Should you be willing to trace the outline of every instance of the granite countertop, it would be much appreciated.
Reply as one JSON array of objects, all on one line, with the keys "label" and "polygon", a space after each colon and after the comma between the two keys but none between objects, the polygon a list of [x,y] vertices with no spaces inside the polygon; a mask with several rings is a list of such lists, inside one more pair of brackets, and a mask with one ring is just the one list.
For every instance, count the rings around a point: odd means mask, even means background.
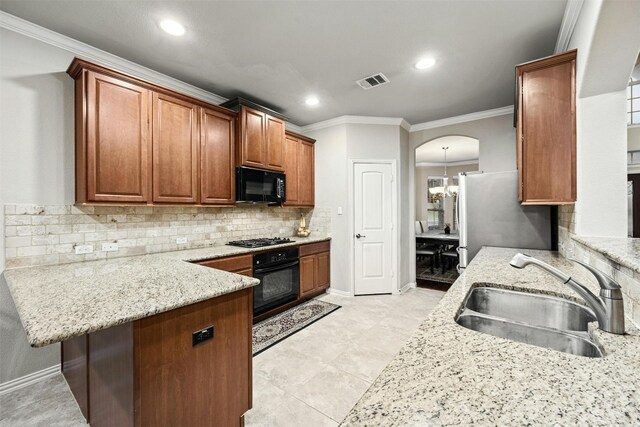
[{"label": "granite countertop", "polygon": [[260,280],[190,263],[196,261],[250,253],[272,248],[285,247],[327,240],[326,236],[325,237],[293,238],[294,242],[265,248],[251,249],[226,246],[213,246],[204,248],[70,264],[9,269],[3,273],[31,346],[39,347],[125,323],[257,285]]},{"label": "granite countertop", "polygon": [[[640,332],[627,320],[627,335],[612,335],[591,327],[590,333],[605,350],[605,358],[587,358],[516,342],[473,331],[456,324],[454,319],[469,289],[480,283],[491,283],[502,287],[565,296],[579,301],[579,296],[551,276],[536,268],[517,270],[509,266],[508,262],[518,249],[484,248],[480,252],[409,341],[376,380],[344,420],[342,426],[370,426],[515,425],[639,425],[640,420]],[[582,283],[595,290],[597,286],[593,280],[584,281],[582,271],[555,252],[527,250],[529,254],[543,260],[580,279]]]},{"label": "granite countertop", "polygon": [[623,238],[599,237],[571,236],[575,241],[579,242],[611,259],[616,262],[640,274],[640,238]]}]

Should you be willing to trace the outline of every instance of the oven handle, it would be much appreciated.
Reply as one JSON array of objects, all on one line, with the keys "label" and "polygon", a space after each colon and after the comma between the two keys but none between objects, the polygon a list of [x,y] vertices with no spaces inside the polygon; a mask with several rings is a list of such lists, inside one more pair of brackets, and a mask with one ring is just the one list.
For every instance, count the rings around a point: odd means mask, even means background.
[{"label": "oven handle", "polygon": [[297,265],[299,264],[299,260],[295,260],[297,261],[289,262],[291,263],[281,264],[273,267],[258,269],[254,269],[254,274],[260,274],[267,273],[292,267]]}]

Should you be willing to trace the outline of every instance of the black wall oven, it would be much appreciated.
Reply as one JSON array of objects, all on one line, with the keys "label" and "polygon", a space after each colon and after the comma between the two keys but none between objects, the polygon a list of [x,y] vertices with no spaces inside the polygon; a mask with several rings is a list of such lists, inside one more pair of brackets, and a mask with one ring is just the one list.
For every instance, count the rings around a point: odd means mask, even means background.
[{"label": "black wall oven", "polygon": [[236,202],[243,203],[285,203],[286,185],[285,173],[268,171],[259,169],[241,166],[236,168]]},{"label": "black wall oven", "polygon": [[254,255],[253,262],[253,276],[260,280],[260,284],[254,287],[254,315],[258,315],[284,304],[297,299],[299,290],[299,271],[298,248],[285,248],[280,250],[267,252]]}]

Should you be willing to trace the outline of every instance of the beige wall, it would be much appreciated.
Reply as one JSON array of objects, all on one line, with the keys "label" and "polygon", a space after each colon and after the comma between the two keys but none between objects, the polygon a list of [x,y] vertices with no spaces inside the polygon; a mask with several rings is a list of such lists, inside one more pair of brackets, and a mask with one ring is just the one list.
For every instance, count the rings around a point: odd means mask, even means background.
[{"label": "beige wall", "polygon": [[[417,166],[415,169],[415,220],[425,221],[427,217],[427,178],[430,176],[444,176],[444,167],[432,166]],[[454,177],[463,172],[478,171],[479,164],[471,164],[473,165],[452,166],[447,168],[447,174],[449,178]],[[453,211],[452,204],[447,202],[445,212],[445,222],[452,223]]]},{"label": "beige wall", "polygon": [[635,151],[640,150],[640,126],[635,126],[637,127],[632,127],[627,129],[627,133],[628,137],[627,136],[628,151]]}]

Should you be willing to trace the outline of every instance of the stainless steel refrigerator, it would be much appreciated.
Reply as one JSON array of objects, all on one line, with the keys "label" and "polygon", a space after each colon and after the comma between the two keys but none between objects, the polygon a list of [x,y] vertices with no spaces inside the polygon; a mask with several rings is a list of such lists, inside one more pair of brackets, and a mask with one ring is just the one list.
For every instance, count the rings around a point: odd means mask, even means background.
[{"label": "stainless steel refrigerator", "polygon": [[522,206],[518,199],[518,171],[488,173],[474,172],[459,174],[457,208],[459,235],[459,271],[463,270],[483,246],[490,246],[549,250],[552,246],[552,221],[551,206]]}]

